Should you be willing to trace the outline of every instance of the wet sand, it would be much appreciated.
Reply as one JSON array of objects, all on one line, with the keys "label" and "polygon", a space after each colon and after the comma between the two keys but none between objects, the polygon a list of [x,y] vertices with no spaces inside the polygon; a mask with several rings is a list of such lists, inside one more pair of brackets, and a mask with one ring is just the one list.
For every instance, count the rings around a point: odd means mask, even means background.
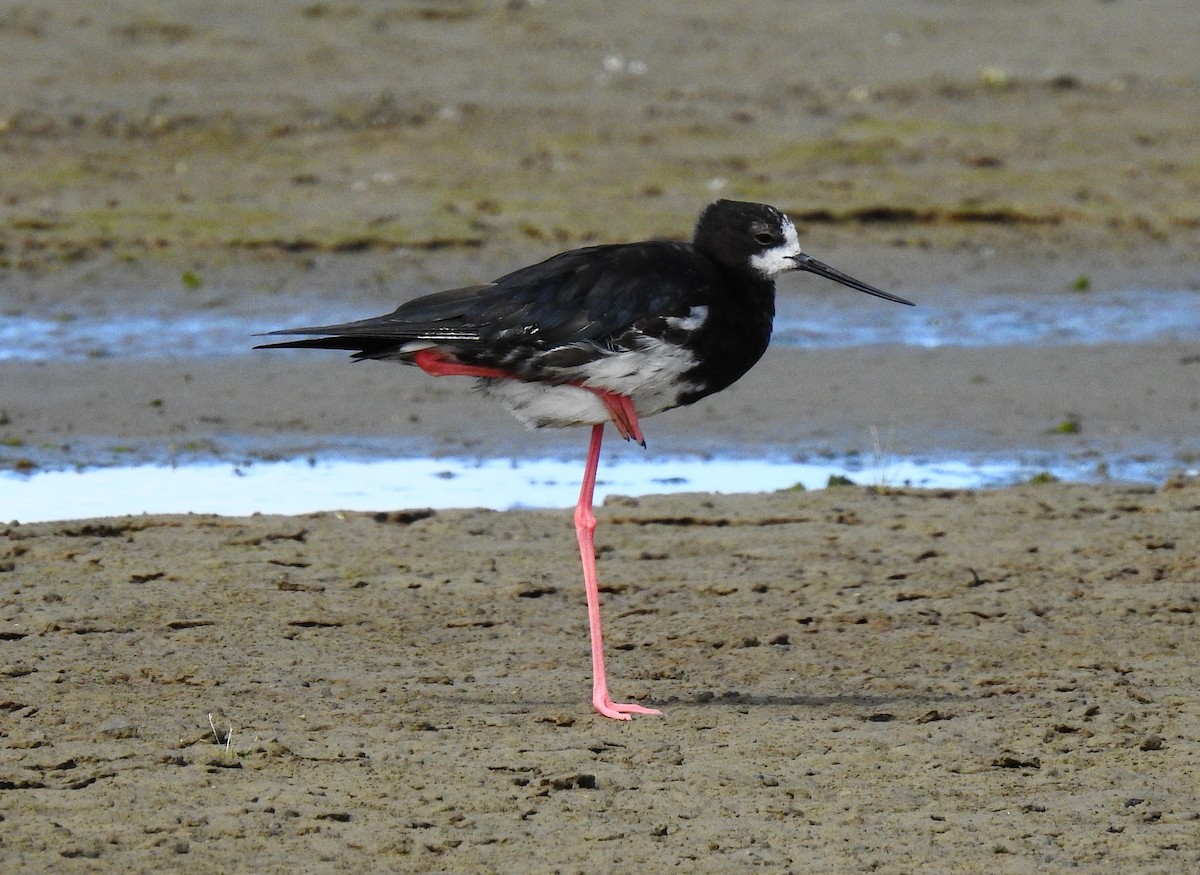
[{"label": "wet sand", "polygon": [[[1197,600],[1200,487],[1183,477],[1151,486],[1047,484],[977,492],[866,490],[612,500],[600,513],[598,540],[615,693],[660,705],[667,716],[618,726],[589,712],[584,606],[568,512],[329,513],[300,517],[143,517],[4,526],[0,544],[0,867],[7,871],[626,871],[648,865],[682,871],[1040,871],[1186,871],[1200,863]],[[892,4],[667,4],[650,9],[547,2],[287,6],[29,4],[0,12],[0,308],[5,315],[77,320],[139,312],[234,313],[276,328],[310,304],[367,316],[427,290],[484,280],[570,245],[687,233],[698,209],[715,195],[768,200],[792,212],[817,257],[911,299],[949,288],[964,298],[1145,288],[1200,291],[1199,59],[1189,4],[936,5],[908,0]],[[1190,468],[1199,454],[1200,366],[1194,342],[1080,347],[775,351],[728,393],[647,422],[651,453],[866,452],[875,425],[895,454],[1053,452],[1104,462],[1151,450]],[[583,433],[526,433],[460,383],[318,356],[253,354],[239,358],[0,363],[0,464],[13,469],[144,461],[289,457],[362,441],[400,453],[580,455]],[[839,294],[798,280],[781,295]]]},{"label": "wet sand", "polygon": [[707,496],[613,500],[601,511],[598,540],[614,692],[661,707],[666,716],[617,725],[589,713],[586,628],[569,512],[328,514],[300,517],[141,517],[18,526],[5,531],[4,859],[19,870],[258,871],[623,871],[652,862],[700,872],[761,866],[772,871],[934,870],[1055,869],[1185,871],[1200,859],[1199,639],[1196,633],[1200,485],[1180,482],[1163,488],[1034,486],[976,493],[835,489],[754,497]]},{"label": "wet sand", "polygon": [[[648,449],[611,442],[612,453],[648,458],[689,455],[816,457],[879,453],[881,458],[954,456],[964,458],[1056,457],[1103,465],[1148,456],[1185,471],[1200,461],[1200,370],[1194,343],[1162,342],[1157,344],[932,350],[886,347],[812,351],[772,349],[748,376],[726,392],[646,422]],[[161,464],[226,459],[236,462],[309,456],[335,451],[369,457],[458,456],[582,459],[588,435],[582,430],[524,430],[507,412],[476,393],[471,380],[433,380],[387,363],[350,364],[345,355],[286,352],[240,360],[125,361],[108,359],[82,363],[7,363],[3,369],[26,390],[6,429],[20,444],[3,448],[11,466],[29,460],[42,467],[149,462]]]}]

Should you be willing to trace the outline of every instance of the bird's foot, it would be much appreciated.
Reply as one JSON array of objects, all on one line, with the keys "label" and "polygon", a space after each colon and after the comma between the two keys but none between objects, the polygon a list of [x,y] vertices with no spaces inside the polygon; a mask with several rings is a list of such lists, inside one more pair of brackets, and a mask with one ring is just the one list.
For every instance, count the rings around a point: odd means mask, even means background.
[{"label": "bird's foot", "polygon": [[582,388],[591,392],[603,402],[609,412],[611,420],[623,439],[635,441],[645,449],[646,443],[632,400],[627,396],[601,389],[578,384]]},{"label": "bird's foot", "polygon": [[614,703],[608,695],[604,694],[603,696],[594,696],[593,703],[595,709],[602,715],[611,719],[620,720],[630,720],[632,715],[636,714],[645,715],[661,715],[662,711],[631,703]]}]

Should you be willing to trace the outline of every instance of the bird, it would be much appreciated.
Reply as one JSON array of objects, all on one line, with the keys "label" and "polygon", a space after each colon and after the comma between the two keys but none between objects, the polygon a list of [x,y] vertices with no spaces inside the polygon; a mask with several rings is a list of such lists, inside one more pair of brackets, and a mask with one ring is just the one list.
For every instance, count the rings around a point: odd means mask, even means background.
[{"label": "bird", "polygon": [[617,720],[662,713],[656,709],[612,699],[606,673],[595,555],[593,498],[604,428],[610,422],[622,438],[646,446],[640,420],[697,401],[725,389],[749,371],[769,346],[775,310],[775,279],[790,271],[808,272],[883,300],[911,306],[912,302],[851,277],[803,252],[794,222],[782,211],[770,205],[721,199],[710,204],[700,213],[691,242],[663,240],[595,245],[566,251],[486,283],[432,293],[410,300],[386,315],[342,324],[283,329],[259,335],[305,335],[305,339],[260,344],[257,348],[315,348],[353,351],[352,359],[391,361],[413,366],[432,376],[472,376],[483,395],[496,399],[529,427],[591,426],[591,435],[574,522],[583,571],[589,625],[592,672],[592,705],[599,714]]}]

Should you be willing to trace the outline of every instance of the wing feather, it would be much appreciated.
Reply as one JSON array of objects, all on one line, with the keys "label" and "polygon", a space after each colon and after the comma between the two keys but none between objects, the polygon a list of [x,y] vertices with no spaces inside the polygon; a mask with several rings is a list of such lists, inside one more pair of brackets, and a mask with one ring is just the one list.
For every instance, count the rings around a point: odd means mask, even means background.
[{"label": "wing feather", "polygon": [[357,350],[357,358],[403,358],[406,346],[418,341],[447,346],[463,359],[478,363],[496,363],[522,353],[542,353],[560,349],[572,356],[586,355],[586,350],[622,348],[669,317],[685,317],[692,307],[707,304],[716,269],[689,244],[660,241],[627,245],[604,245],[573,250],[502,276],[492,283],[449,290],[413,299],[386,315],[343,324],[272,331],[270,335],[309,335],[308,339],[266,344],[259,348],[308,347]]}]

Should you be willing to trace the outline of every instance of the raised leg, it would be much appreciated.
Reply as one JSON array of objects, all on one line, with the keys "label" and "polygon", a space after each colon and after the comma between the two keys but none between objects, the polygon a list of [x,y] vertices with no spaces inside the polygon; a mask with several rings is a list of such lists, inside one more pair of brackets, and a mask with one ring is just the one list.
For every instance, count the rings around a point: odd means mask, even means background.
[{"label": "raised leg", "polygon": [[499,369],[465,364],[454,361],[435,348],[429,348],[417,351],[412,356],[414,363],[424,371],[432,376],[470,376],[483,378],[516,379],[513,374]]},{"label": "raised leg", "polygon": [[593,388],[585,386],[578,386],[593,393],[605,404],[611,419],[621,436],[626,440],[634,440],[644,448],[646,444],[632,401],[628,396],[613,393],[606,390]]},{"label": "raised leg", "polygon": [[628,720],[631,714],[660,714],[662,712],[635,704],[613,702],[608,691],[603,651],[598,582],[595,559],[594,534],[596,523],[592,508],[594,490],[598,467],[604,424],[600,423],[593,426],[588,455],[579,499],[575,513],[575,525],[583,568],[589,623],[593,672],[593,705],[600,714],[613,719]]},{"label": "raised leg", "polygon": [[[433,376],[468,376],[493,379],[521,379],[521,377],[501,369],[455,362],[435,347],[416,351],[412,356],[413,362],[425,372]],[[644,448],[646,444],[632,401],[628,397],[601,389],[574,383],[576,387],[591,392],[603,402],[616,428],[625,440],[634,440]]]}]

